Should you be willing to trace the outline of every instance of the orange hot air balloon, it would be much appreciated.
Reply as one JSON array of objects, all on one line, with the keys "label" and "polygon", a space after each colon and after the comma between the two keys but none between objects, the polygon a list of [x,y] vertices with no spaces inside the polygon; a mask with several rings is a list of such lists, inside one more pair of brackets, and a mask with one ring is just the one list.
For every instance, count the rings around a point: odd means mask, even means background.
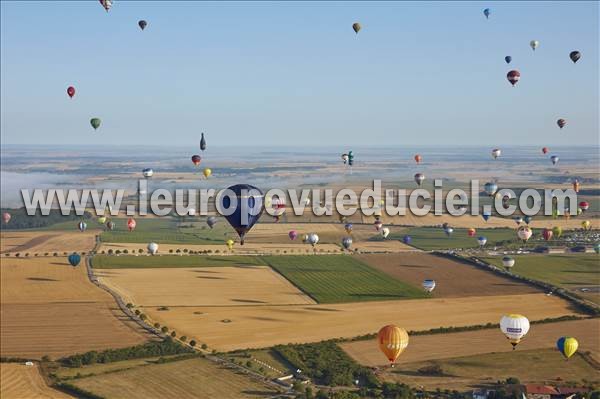
[{"label": "orange hot air balloon", "polygon": [[381,328],[378,333],[378,345],[380,350],[387,358],[393,367],[396,360],[408,345],[409,341],[408,333],[405,330],[394,325],[388,325]]},{"label": "orange hot air balloon", "polygon": [[414,157],[414,159],[418,165],[422,160],[422,156],[418,154],[417,153]]},{"label": "orange hot air balloon", "polygon": [[133,218],[129,218],[127,224],[127,226],[130,232],[134,230],[136,226],[136,222]]},{"label": "orange hot air balloon", "polygon": [[474,237],[476,234],[476,229],[472,228],[469,228],[467,231],[469,237]]},{"label": "orange hot air balloon", "polygon": [[580,189],[580,183],[578,179],[575,179],[572,184],[573,186],[574,191],[577,193],[579,193]]}]

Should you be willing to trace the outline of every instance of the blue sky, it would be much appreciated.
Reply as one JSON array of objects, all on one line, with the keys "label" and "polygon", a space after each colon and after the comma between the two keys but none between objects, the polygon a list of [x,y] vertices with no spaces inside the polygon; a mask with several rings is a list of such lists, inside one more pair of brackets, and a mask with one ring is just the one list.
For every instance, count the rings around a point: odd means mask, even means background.
[{"label": "blue sky", "polygon": [[[413,3],[403,2],[234,2],[116,1],[108,14],[96,0],[53,2],[1,1],[1,132],[2,144],[172,144],[197,146],[201,130],[206,132],[210,145],[355,145],[489,145],[518,144],[541,145],[598,144],[599,96],[599,10],[597,2],[522,3],[518,2]],[[514,68],[521,72],[521,81],[512,89],[505,74]],[[575,65],[567,58],[571,50],[582,51],[582,59]],[[100,117],[104,123],[95,133],[88,122],[91,117]],[[68,85],[76,86],[77,96],[71,101],[65,93]],[[357,20],[364,27],[356,36],[350,26]],[[569,122],[561,132],[555,122],[560,116]],[[532,38],[542,43],[535,53],[528,47]],[[137,25],[139,18],[149,22],[143,33]],[[491,7],[490,20],[486,20],[481,10]],[[507,54],[514,58],[508,67],[503,60]]]}]

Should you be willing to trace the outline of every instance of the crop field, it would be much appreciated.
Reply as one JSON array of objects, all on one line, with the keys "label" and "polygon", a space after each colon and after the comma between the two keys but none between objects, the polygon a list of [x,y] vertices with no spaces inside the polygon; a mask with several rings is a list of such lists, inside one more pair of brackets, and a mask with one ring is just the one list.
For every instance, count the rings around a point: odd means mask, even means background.
[{"label": "crop field", "polygon": [[0,363],[0,396],[4,399],[68,399],[72,397],[47,386],[39,371],[37,364],[33,366],[26,366],[21,363]]},{"label": "crop field", "polygon": [[127,302],[146,307],[207,306],[235,306],[289,304],[315,304],[312,299],[298,290],[280,275],[267,266],[234,265],[225,267],[160,269],[123,269],[99,270],[95,274],[102,282],[116,291]]},{"label": "crop field", "polygon": [[85,232],[73,231],[69,232],[59,231],[2,231],[0,234],[0,254],[10,253],[12,255],[19,252],[22,257],[28,252],[32,257],[36,252],[41,256],[47,253],[51,256],[54,252],[58,252],[60,256],[65,252],[77,252],[90,251],[95,245],[95,231],[89,230]]},{"label": "crop field", "polygon": [[422,290],[390,277],[385,274],[374,269],[352,256],[340,255],[324,256],[264,257],[265,262],[302,290],[313,298],[319,303],[335,303],[401,299],[426,297]]},{"label": "crop field", "polygon": [[[513,352],[512,348],[498,328],[442,334],[419,335],[411,336],[409,345],[398,360],[399,366],[408,363],[476,355],[494,352]],[[533,324],[529,332],[518,346],[516,351],[529,350],[544,348],[555,348],[556,340],[561,336],[572,336],[578,339],[580,346],[579,351],[590,351],[596,359],[600,359],[600,319],[585,319],[583,320],[566,321],[551,323]],[[376,339],[362,341],[350,342],[339,344],[343,349],[359,363],[368,366],[384,366],[388,362],[378,349]],[[560,353],[556,352],[556,358],[561,359]],[[527,316],[532,317],[528,312],[521,312]],[[501,316],[493,323],[498,323]]]},{"label": "crop field", "polygon": [[76,386],[106,398],[128,398],[132,399],[161,398],[202,399],[217,398],[229,399],[270,397],[275,395],[277,391],[266,385],[223,365],[217,365],[203,358],[195,358],[162,364],[150,365],[136,367],[123,371],[106,373],[70,381]]},{"label": "crop field", "polygon": [[358,258],[372,267],[397,279],[421,288],[424,279],[435,279],[437,288],[429,295],[433,297],[455,297],[501,295],[522,294],[540,292],[538,289],[511,279],[501,277],[473,266],[443,257],[424,253],[403,253],[401,254],[381,254],[359,255]]},{"label": "crop field", "polygon": [[412,239],[411,245],[422,250],[433,250],[463,248],[477,248],[479,245],[477,241],[477,237],[484,236],[488,239],[486,246],[494,246],[496,242],[507,241],[516,241],[517,237],[514,229],[503,228],[493,229],[478,229],[475,237],[469,237],[467,234],[467,229],[461,228],[455,228],[453,233],[448,237],[440,226],[439,228],[410,228],[401,233],[396,233],[392,232],[390,239],[402,239],[404,235],[409,235]]},{"label": "crop field", "polygon": [[[600,256],[596,254],[568,254],[538,255],[530,255],[514,256],[515,264],[511,270],[512,273],[533,279],[545,282],[574,291],[580,296],[596,303],[600,305]],[[502,268],[502,256],[496,257],[486,257],[482,258],[483,260]],[[581,291],[582,287],[588,291]]]},{"label": "crop field", "polygon": [[92,262],[94,269],[151,268],[179,268],[202,267],[215,267],[234,266],[238,267],[267,265],[261,258],[252,256],[151,256],[111,256],[95,255]]},{"label": "crop field", "polygon": [[146,341],[149,337],[134,324],[130,322],[118,308],[112,296],[90,283],[83,265],[74,268],[69,265],[64,257],[27,259],[7,258],[2,259],[1,276],[1,306],[2,314],[1,345],[1,356],[40,358],[44,355],[49,355],[54,358],[65,355],[91,350],[134,345]]},{"label": "crop field", "polygon": [[575,314],[569,303],[559,298],[542,294],[513,295],[455,298],[409,299],[398,301],[357,302],[340,304],[225,306],[192,306],[170,307],[168,311],[159,311],[157,307],[144,308],[144,312],[153,320],[199,342],[208,344],[209,348],[224,351],[249,348],[264,348],[279,344],[312,342],[339,337],[351,338],[360,335],[374,333],[383,325],[394,323],[401,325],[409,330],[420,331],[446,326],[466,326],[489,323],[497,323],[502,314],[509,312],[519,312],[527,315],[532,320],[537,320]]}]

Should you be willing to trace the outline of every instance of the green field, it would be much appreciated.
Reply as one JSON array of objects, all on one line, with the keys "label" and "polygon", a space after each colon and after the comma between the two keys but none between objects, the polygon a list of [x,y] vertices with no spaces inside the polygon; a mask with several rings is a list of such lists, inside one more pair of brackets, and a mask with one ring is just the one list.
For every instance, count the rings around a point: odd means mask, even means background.
[{"label": "green field", "polygon": [[176,256],[172,255],[162,256],[118,256],[96,255],[92,261],[93,268],[98,269],[144,268],[178,268],[201,267],[251,266],[266,265],[264,261],[259,257],[251,256],[208,256],[190,255]]},{"label": "green field", "polygon": [[423,291],[416,287],[394,279],[389,276],[370,267],[351,256],[343,255],[329,255],[325,256],[307,255],[297,256],[269,256],[263,257],[264,261],[319,303],[334,303],[419,298],[428,297]]},{"label": "green field", "polygon": [[479,245],[476,238],[480,236],[485,236],[488,240],[486,247],[494,246],[498,243],[506,241],[517,241],[515,230],[507,228],[487,229],[478,229],[475,237],[469,237],[467,234],[467,229],[459,228],[454,229],[453,233],[448,237],[442,228],[437,228],[424,227],[420,228],[409,228],[402,232],[392,234],[389,238],[401,240],[405,235],[411,236],[412,240],[411,245],[417,248],[425,250],[434,250],[464,248],[477,248]]},{"label": "green field", "polygon": [[[596,254],[563,254],[541,255],[526,255],[514,256],[515,264],[511,271],[512,273],[536,280],[545,282],[574,291],[579,295],[600,304],[600,292],[581,292],[579,288],[584,287],[600,287],[600,257]],[[501,255],[497,257],[482,257],[481,259],[498,267],[502,267]]]}]

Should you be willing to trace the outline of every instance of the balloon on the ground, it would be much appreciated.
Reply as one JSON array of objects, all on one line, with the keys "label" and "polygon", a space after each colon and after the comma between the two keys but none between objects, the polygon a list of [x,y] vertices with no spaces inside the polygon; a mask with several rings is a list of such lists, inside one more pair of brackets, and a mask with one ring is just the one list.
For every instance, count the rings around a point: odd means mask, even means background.
[{"label": "balloon on the ground", "polygon": [[148,244],[147,248],[148,252],[152,255],[155,255],[157,252],[159,247],[157,243],[152,242]]},{"label": "balloon on the ground", "polygon": [[504,256],[502,259],[502,263],[506,270],[508,270],[514,266],[515,262],[514,258],[510,257],[511,256]]},{"label": "balloon on the ground", "polygon": [[128,229],[130,232],[134,230],[135,229],[137,224],[134,218],[129,218],[127,222],[127,225]]},{"label": "balloon on the ground", "polygon": [[358,34],[358,33],[361,29],[361,27],[360,23],[356,22],[354,23],[353,23],[352,27],[355,33]]},{"label": "balloon on the ground", "polygon": [[530,42],[530,46],[534,52],[539,46],[540,44],[541,43],[537,40],[531,40]]},{"label": "balloon on the ground", "polygon": [[531,237],[533,233],[531,229],[527,226],[521,226],[517,231],[517,235],[519,239],[520,239],[524,242],[528,241]]},{"label": "balloon on the ground", "polygon": [[75,88],[73,86],[69,86],[67,89],[67,93],[70,98],[73,98],[75,94]]},{"label": "balloon on the ground", "polygon": [[507,73],[507,78],[509,82],[510,82],[512,86],[515,86],[516,84],[520,79],[520,72],[516,70],[512,70]]},{"label": "balloon on the ground", "polygon": [[414,175],[414,179],[416,183],[420,186],[425,179],[425,175],[421,173],[418,173]]},{"label": "balloon on the ground", "polygon": [[403,329],[394,325],[386,325],[379,330],[377,340],[380,351],[385,355],[389,362],[393,365],[400,355],[408,345],[409,341],[408,333]]},{"label": "balloon on the ground", "polygon": [[348,249],[351,247],[352,243],[353,242],[351,237],[344,237],[341,242],[344,249]]},{"label": "balloon on the ground", "polygon": [[570,59],[574,62],[572,63],[577,63],[577,62],[581,57],[581,53],[578,51],[572,51],[569,55]]},{"label": "balloon on the ground", "polygon": [[144,30],[147,25],[147,21],[143,20],[139,20],[141,21],[138,21],[138,25],[142,31],[143,30]]},{"label": "balloon on the ground", "polygon": [[142,170],[142,171],[144,178],[151,178],[153,175],[153,169],[149,168],[146,168]]},{"label": "balloon on the ground", "polygon": [[512,345],[514,350],[516,346],[527,333],[528,333],[530,326],[529,320],[524,316],[517,314],[510,314],[502,317],[500,321],[500,328],[502,332],[506,337]]},{"label": "balloon on the ground", "polygon": [[68,262],[69,262],[71,266],[75,267],[79,264],[81,260],[81,256],[80,255],[76,253],[72,253],[72,254],[68,256]]},{"label": "balloon on the ground", "polygon": [[200,147],[201,151],[207,150],[206,149],[206,141],[204,135],[204,133],[201,133]]},{"label": "balloon on the ground", "polygon": [[232,198],[226,195],[221,196],[220,206],[222,210],[226,210],[235,205],[233,213],[224,216],[240,237],[240,244],[243,245],[246,233],[250,230],[259,219],[264,209],[264,194],[256,187],[246,184],[238,184],[227,188],[234,194],[236,201],[232,203]]},{"label": "balloon on the ground", "polygon": [[436,285],[436,284],[435,280],[431,279],[427,279],[423,281],[422,286],[426,292],[431,292],[435,289]]},{"label": "balloon on the ground", "polygon": [[101,123],[101,119],[97,118],[92,118],[90,121],[91,126],[96,130],[100,127]]},{"label": "balloon on the ground", "polygon": [[557,348],[562,355],[568,360],[572,355],[576,353],[579,345],[577,340],[572,337],[565,336],[558,339],[556,344]]},{"label": "balloon on the ground", "polygon": [[84,221],[80,221],[78,224],[78,229],[82,232],[83,232],[87,229],[87,225]]}]

